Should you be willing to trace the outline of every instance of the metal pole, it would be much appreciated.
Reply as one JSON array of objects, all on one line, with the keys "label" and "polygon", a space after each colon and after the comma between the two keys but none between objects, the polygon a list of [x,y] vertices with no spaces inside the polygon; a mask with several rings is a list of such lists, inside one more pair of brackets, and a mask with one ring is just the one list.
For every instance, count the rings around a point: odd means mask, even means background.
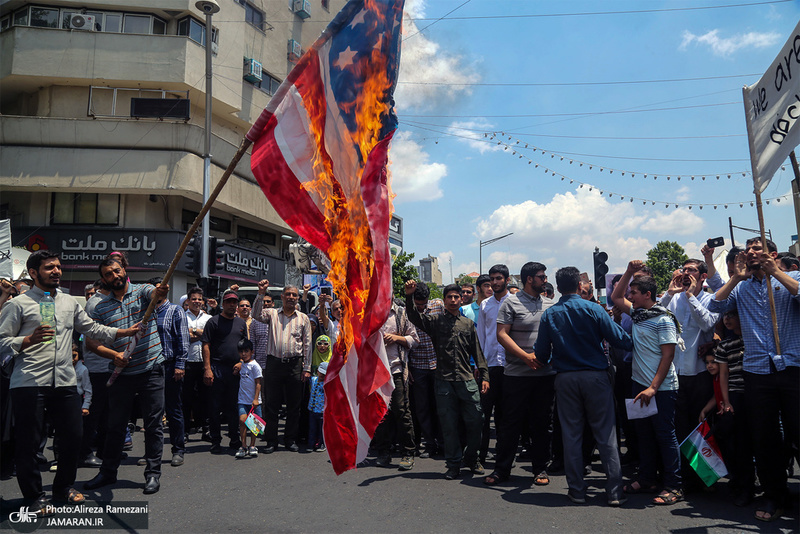
[{"label": "metal pole", "polygon": [[729,217],[729,228],[731,239],[731,247],[735,247],[736,246],[734,236],[732,221],[732,217]]},{"label": "metal pole", "polygon": [[798,167],[798,163],[794,150],[790,154],[791,163],[794,175],[794,179],[792,181],[793,202],[795,214],[797,231],[798,236],[800,236],[800,168]]},{"label": "metal pole", "polygon": [[[206,56],[205,91],[206,95],[205,110],[205,136],[203,182],[203,205],[207,203],[210,195],[211,141],[212,113],[212,52],[211,48],[212,38],[212,13],[206,12],[205,39]],[[205,279],[209,277],[209,261],[210,215],[206,214],[202,221],[201,238],[202,243],[201,260],[201,277]]]}]

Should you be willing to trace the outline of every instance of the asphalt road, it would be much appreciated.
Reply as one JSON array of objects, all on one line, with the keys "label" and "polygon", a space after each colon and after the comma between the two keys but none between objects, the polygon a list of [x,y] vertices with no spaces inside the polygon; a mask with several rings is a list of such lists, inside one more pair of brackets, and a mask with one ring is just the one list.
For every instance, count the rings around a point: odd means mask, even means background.
[{"label": "asphalt road", "polygon": [[[374,458],[368,459],[365,466],[336,477],[325,453],[306,452],[294,453],[281,449],[272,454],[237,461],[231,454],[210,455],[209,444],[195,439],[189,441],[185,464],[175,469],[169,465],[169,454],[165,454],[160,493],[148,496],[142,494],[144,468],[135,464],[143,451],[143,433],[135,433],[133,454],[121,466],[117,485],[86,493],[87,501],[148,503],[148,533],[246,532],[250,533],[425,532],[465,533],[516,532],[614,532],[799,532],[797,505],[777,522],[766,524],[753,519],[753,507],[737,508],[729,500],[724,480],[715,493],[692,494],[685,501],[667,508],[650,505],[651,495],[635,495],[621,508],[608,508],[603,490],[604,479],[598,462],[589,480],[590,489],[586,505],[573,505],[566,496],[567,486],[563,476],[554,476],[547,487],[534,486],[530,465],[518,461],[509,482],[491,489],[464,469],[461,480],[445,481],[442,459],[417,459],[414,469],[408,472],[374,466]],[[0,482],[0,493],[12,510],[19,506],[20,493],[15,478]],[[78,488],[97,471],[83,468],[78,471]],[[54,475],[44,472],[44,483],[48,491]],[[789,479],[792,489],[797,496],[799,483],[797,477]],[[9,528],[8,516],[4,516],[0,528]],[[49,446],[46,455],[53,458]],[[487,474],[493,465],[488,461]],[[86,528],[74,531],[89,532]]]}]

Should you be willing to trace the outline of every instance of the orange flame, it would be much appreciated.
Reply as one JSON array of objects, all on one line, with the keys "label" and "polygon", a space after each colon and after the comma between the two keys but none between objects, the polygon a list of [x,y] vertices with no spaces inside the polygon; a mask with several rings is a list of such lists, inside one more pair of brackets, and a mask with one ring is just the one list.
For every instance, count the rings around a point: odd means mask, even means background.
[{"label": "orange flame", "polygon": [[[366,312],[365,305],[369,294],[371,277],[374,269],[373,246],[366,211],[360,194],[360,185],[366,161],[372,149],[380,140],[381,129],[383,124],[380,118],[391,111],[387,96],[393,87],[380,59],[382,48],[390,46],[389,35],[384,34],[378,44],[371,52],[371,58],[354,63],[353,68],[358,70],[364,82],[356,91],[358,95],[353,104],[358,121],[358,130],[351,135],[360,153],[358,168],[353,170],[355,176],[334,176],[333,164],[328,155],[317,150],[314,156],[313,164],[315,179],[305,183],[306,190],[317,193],[323,200],[326,229],[332,243],[326,252],[332,263],[328,279],[342,302],[343,318],[341,322],[337,349],[345,357],[355,341],[351,317],[362,323]],[[325,146],[323,126],[312,121],[309,127],[315,138],[317,147]],[[372,0],[366,0],[365,7],[380,17],[384,16]],[[360,283],[348,284],[348,278],[360,277]],[[345,185],[352,194],[348,197],[345,193]],[[351,287],[362,288],[351,291]]]}]

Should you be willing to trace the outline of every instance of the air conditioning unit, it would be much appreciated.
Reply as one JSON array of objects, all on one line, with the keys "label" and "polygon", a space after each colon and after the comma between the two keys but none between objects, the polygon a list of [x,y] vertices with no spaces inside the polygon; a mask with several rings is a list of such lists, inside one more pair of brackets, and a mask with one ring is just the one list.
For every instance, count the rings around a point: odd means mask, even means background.
[{"label": "air conditioning unit", "polygon": [[299,42],[295,40],[291,39],[288,42],[288,52],[289,60],[295,61],[299,60],[302,55],[302,48]]},{"label": "air conditioning unit", "polygon": [[219,47],[218,43],[212,41],[211,46],[212,54],[217,55],[219,51]]},{"label": "air conditioning unit", "polygon": [[310,0],[293,0],[293,12],[301,18],[306,19],[311,16],[310,9]]},{"label": "air conditioning unit", "polygon": [[252,83],[256,83],[262,81],[262,67],[261,63],[254,59],[250,58],[244,58],[244,74],[243,78],[247,81]]},{"label": "air conditioning unit", "polygon": [[85,15],[77,13],[71,15],[69,20],[70,28],[76,30],[91,31],[95,31],[95,16],[91,15]]}]

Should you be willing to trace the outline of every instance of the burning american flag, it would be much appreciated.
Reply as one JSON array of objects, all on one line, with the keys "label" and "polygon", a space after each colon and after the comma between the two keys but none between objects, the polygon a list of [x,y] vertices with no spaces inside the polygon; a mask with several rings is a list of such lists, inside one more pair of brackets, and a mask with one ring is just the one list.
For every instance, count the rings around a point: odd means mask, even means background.
[{"label": "burning american flag", "polygon": [[386,167],[389,143],[397,124],[392,98],[399,64],[400,36],[404,0],[350,0],[299,61],[246,136],[254,143],[251,159],[252,171],[275,210],[299,235],[328,255],[332,267],[328,277],[343,304],[343,321],[325,381],[324,439],[336,474],[352,468],[366,456],[370,440],[387,409],[393,385],[380,330],[388,315],[392,296],[391,258],[389,253],[388,232],[391,209]]}]

